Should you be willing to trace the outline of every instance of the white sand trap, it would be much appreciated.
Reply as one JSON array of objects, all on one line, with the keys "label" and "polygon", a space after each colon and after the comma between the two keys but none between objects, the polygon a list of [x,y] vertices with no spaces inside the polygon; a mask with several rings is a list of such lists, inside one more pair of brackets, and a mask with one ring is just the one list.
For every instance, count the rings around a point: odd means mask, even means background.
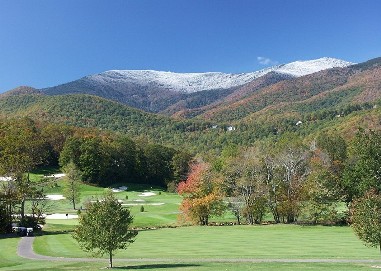
[{"label": "white sand trap", "polygon": [[63,195],[49,194],[51,195],[46,195],[46,198],[50,200],[61,200],[66,199]]},{"label": "white sand trap", "polygon": [[0,177],[0,181],[10,181],[13,179],[10,177]]},{"label": "white sand trap", "polygon": [[[102,199],[100,200],[94,200],[90,201],[92,203],[99,202],[97,201],[102,202],[105,200]],[[120,204],[121,203],[124,201],[119,199],[117,200]]]},{"label": "white sand trap", "polygon": [[117,192],[115,193],[120,192],[127,190],[129,188],[126,186],[122,186],[118,188],[114,188],[113,187],[112,192]]},{"label": "white sand trap", "polygon": [[47,176],[44,177],[51,178],[60,178],[66,176],[66,174],[62,173],[58,173],[60,174],[55,174]]},{"label": "white sand trap", "polygon": [[140,194],[137,196],[143,197],[147,197],[157,195],[155,193],[151,192],[144,192]]},{"label": "white sand trap", "polygon": [[144,206],[142,205],[147,206],[160,206],[166,204],[164,203],[146,203],[148,204],[142,203],[128,203],[124,204],[120,204],[123,206]]},{"label": "white sand trap", "polygon": [[145,200],[141,199],[137,199],[132,201],[136,202],[145,202]]},{"label": "white sand trap", "polygon": [[47,220],[48,219],[78,219],[78,215],[68,214],[68,216],[65,215],[67,214],[54,213],[56,214],[49,214],[45,216]]}]

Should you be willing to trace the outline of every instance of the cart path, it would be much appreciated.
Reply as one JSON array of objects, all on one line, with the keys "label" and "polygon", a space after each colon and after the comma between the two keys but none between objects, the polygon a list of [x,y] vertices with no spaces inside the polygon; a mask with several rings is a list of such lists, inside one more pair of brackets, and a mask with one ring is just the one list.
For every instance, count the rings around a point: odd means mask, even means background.
[{"label": "cart path", "polygon": [[[271,259],[249,258],[188,258],[184,259],[172,258],[131,258],[121,259],[116,258],[112,260],[115,262],[164,262],[179,263],[214,262],[237,262],[260,263],[376,263],[381,264],[381,260],[369,259]],[[37,254],[33,250],[33,244],[35,237],[22,237],[19,243],[18,247],[17,252],[19,256],[27,259],[36,260],[58,261],[79,262],[84,262],[95,261],[99,262],[103,261],[108,262],[108,259],[102,258],[77,258],[55,257]]]}]

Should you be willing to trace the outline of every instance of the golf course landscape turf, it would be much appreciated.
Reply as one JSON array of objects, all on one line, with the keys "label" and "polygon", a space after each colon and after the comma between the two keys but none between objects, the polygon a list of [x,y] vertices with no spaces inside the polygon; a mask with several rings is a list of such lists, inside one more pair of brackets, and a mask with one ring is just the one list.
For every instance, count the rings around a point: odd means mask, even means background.
[{"label": "golf course landscape turf", "polygon": [[[365,247],[349,227],[307,226],[282,224],[254,226],[247,225],[233,226],[178,226],[178,209],[181,199],[177,194],[166,192],[159,188],[131,185],[127,190],[114,193],[122,203],[129,207],[134,216],[133,226],[140,230],[135,241],[127,250],[116,251],[114,267],[118,270],[196,270],[302,270],[373,270],[381,265],[381,257],[378,249]],[[21,238],[13,236],[0,236],[0,270],[99,270],[108,266],[106,257],[98,259],[81,250],[78,244],[71,236],[71,232],[78,223],[78,219],[47,219],[42,234],[35,237],[33,248],[36,254],[57,257],[50,260],[27,259],[18,255],[17,248]],[[81,188],[81,204],[98,197],[104,192],[103,188],[83,184]],[[51,200],[51,213],[67,213],[76,214],[67,200]],[[62,180],[57,180],[57,184],[47,187],[46,194],[62,195]],[[227,214],[221,220],[234,221],[233,216]],[[79,258],[69,260],[64,258]],[[144,212],[140,210],[144,205]]]}]

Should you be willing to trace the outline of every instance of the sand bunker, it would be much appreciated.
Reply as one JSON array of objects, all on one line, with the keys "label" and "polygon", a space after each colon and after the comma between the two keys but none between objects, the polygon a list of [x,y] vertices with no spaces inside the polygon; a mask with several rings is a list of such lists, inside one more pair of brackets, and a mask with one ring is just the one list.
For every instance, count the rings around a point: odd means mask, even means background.
[{"label": "sand bunker", "polygon": [[144,203],[128,203],[124,204],[120,204],[123,206],[144,206],[142,205],[147,206],[160,206],[166,204],[164,203],[146,203],[148,204]]},{"label": "sand bunker", "polygon": [[49,194],[51,195],[46,195],[46,198],[50,200],[61,200],[66,199],[63,195]]},{"label": "sand bunker", "polygon": [[[101,199],[99,200],[93,200],[89,201],[92,203],[99,202],[97,201],[102,202],[105,200]],[[117,200],[120,204],[121,203],[124,201],[119,199]]]},{"label": "sand bunker", "polygon": [[138,195],[140,197],[147,197],[157,195],[155,193],[151,192],[144,192]]},{"label": "sand bunker", "polygon": [[68,216],[65,215],[67,214],[54,213],[56,214],[51,214],[45,215],[45,218],[48,219],[78,219],[78,215],[68,214]]},{"label": "sand bunker", "polygon": [[13,179],[10,177],[0,177],[0,181],[10,181]]},{"label": "sand bunker", "polygon": [[51,178],[60,178],[66,176],[66,174],[62,173],[58,173],[60,174],[54,174],[47,176],[44,177]]},{"label": "sand bunker", "polygon": [[117,192],[115,193],[120,192],[127,190],[129,188],[126,186],[122,186],[118,188],[114,188],[113,187],[112,192]]}]

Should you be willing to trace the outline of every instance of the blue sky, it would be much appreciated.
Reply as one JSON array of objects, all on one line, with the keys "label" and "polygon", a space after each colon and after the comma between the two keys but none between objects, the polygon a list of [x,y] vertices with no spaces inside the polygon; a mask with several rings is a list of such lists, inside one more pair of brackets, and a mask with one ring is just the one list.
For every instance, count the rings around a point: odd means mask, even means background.
[{"label": "blue sky", "polygon": [[77,79],[84,76],[112,69],[149,69],[178,72],[196,72],[217,71],[235,73],[254,71],[279,63],[286,63],[298,60],[316,59],[325,56],[333,57],[355,62],[360,62],[381,56],[381,0],[261,0],[102,0],[0,0],[0,93],[21,85],[27,85],[40,88],[56,85]]}]

